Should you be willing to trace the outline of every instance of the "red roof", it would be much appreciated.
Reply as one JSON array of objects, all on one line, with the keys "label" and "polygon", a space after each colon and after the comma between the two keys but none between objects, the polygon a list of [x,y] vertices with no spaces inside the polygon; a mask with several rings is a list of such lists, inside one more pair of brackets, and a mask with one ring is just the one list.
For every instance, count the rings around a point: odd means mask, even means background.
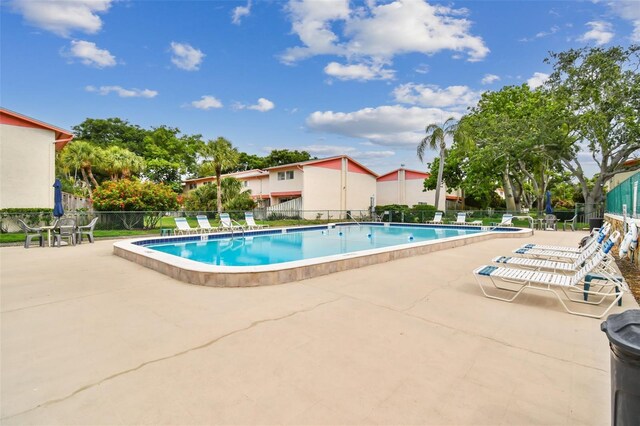
[{"label": "red roof", "polygon": [[68,142],[72,140],[74,136],[71,132],[54,126],[4,108],[0,108],[0,124],[10,125],[22,127],[44,129],[53,131],[55,134],[55,140],[56,150],[61,150]]},{"label": "red roof", "polygon": [[[348,159],[350,163],[353,163],[363,170],[377,178],[378,175],[357,161],[346,155],[335,156],[326,158],[310,160],[302,162],[293,163],[266,168],[265,170],[275,170],[279,169],[296,167],[301,166],[313,165],[317,163],[325,163],[331,160],[341,159],[344,158]],[[349,171],[354,171],[352,166]]]},{"label": "red roof", "polygon": [[[382,181],[397,180],[397,174],[399,171],[404,170],[405,172],[405,179],[424,179],[428,178],[431,174],[424,172],[410,169],[402,168],[398,168],[382,175],[378,176],[378,181]],[[395,174],[396,176],[389,176]]]}]

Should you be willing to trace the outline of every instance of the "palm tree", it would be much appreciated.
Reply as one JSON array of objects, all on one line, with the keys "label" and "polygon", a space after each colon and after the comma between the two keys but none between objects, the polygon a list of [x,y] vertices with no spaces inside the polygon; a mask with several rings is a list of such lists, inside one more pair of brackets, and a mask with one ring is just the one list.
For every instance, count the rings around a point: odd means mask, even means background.
[{"label": "palm tree", "polygon": [[439,165],[435,198],[435,208],[438,209],[440,193],[440,191],[442,184],[444,164],[446,153],[446,137],[448,136],[453,137],[455,134],[458,127],[458,123],[453,117],[449,117],[442,126],[435,124],[431,124],[426,127],[426,137],[422,139],[417,148],[417,155],[421,162],[423,161],[425,151],[427,148],[432,149],[439,149]]},{"label": "palm tree", "polygon": [[118,180],[121,176],[124,179],[131,177],[132,174],[141,172],[144,168],[145,164],[143,158],[124,148],[116,146],[112,146],[104,150],[102,160],[100,165],[102,170],[108,173],[112,181]]},{"label": "palm tree", "polygon": [[215,140],[209,140],[204,146],[201,153],[204,158],[203,166],[208,166],[213,168],[216,177],[217,193],[217,211],[222,212],[222,200],[221,179],[222,171],[231,169],[239,164],[240,155],[236,148],[234,148],[231,142],[222,137],[219,137]]},{"label": "palm tree", "polygon": [[66,145],[61,154],[60,159],[64,168],[68,170],[80,170],[82,174],[83,180],[89,189],[93,183],[94,190],[99,186],[92,172],[93,165],[100,161],[101,154],[101,150],[87,141],[77,140]]}]

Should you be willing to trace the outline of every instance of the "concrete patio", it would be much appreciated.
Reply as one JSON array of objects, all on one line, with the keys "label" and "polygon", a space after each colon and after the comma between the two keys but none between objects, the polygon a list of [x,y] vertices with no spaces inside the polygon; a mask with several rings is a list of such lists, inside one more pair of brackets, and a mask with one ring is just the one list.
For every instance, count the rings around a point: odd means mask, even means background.
[{"label": "concrete patio", "polygon": [[[601,321],[567,314],[555,298],[543,292],[528,292],[511,304],[484,298],[470,272],[476,267],[527,242],[576,245],[585,232],[537,232],[533,238],[495,240],[297,282],[269,287],[228,289],[188,285],[113,255],[111,240],[60,249],[11,247],[0,249],[1,343],[1,420],[2,425],[49,424],[519,424],[608,424],[610,420],[609,353],[607,338],[599,329]],[[638,306],[630,295],[626,295],[618,312]]]}]

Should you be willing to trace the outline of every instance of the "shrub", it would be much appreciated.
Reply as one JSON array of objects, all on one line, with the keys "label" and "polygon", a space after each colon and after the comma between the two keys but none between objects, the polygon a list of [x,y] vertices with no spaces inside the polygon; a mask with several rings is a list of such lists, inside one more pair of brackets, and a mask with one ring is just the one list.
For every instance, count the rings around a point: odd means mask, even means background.
[{"label": "shrub", "polygon": [[102,211],[169,211],[178,209],[177,194],[169,187],[163,184],[158,184],[151,182],[142,182],[135,180],[121,180],[105,182],[93,192],[93,206],[95,210]]}]

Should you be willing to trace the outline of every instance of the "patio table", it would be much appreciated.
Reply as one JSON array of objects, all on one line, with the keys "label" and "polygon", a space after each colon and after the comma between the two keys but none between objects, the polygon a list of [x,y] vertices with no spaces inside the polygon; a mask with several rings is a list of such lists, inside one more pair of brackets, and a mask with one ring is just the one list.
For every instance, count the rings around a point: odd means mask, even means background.
[{"label": "patio table", "polygon": [[45,229],[47,232],[47,242],[49,247],[51,247],[51,233],[54,228],[55,230],[55,226],[53,225],[50,225],[46,226],[41,226],[40,229],[44,231]]}]

